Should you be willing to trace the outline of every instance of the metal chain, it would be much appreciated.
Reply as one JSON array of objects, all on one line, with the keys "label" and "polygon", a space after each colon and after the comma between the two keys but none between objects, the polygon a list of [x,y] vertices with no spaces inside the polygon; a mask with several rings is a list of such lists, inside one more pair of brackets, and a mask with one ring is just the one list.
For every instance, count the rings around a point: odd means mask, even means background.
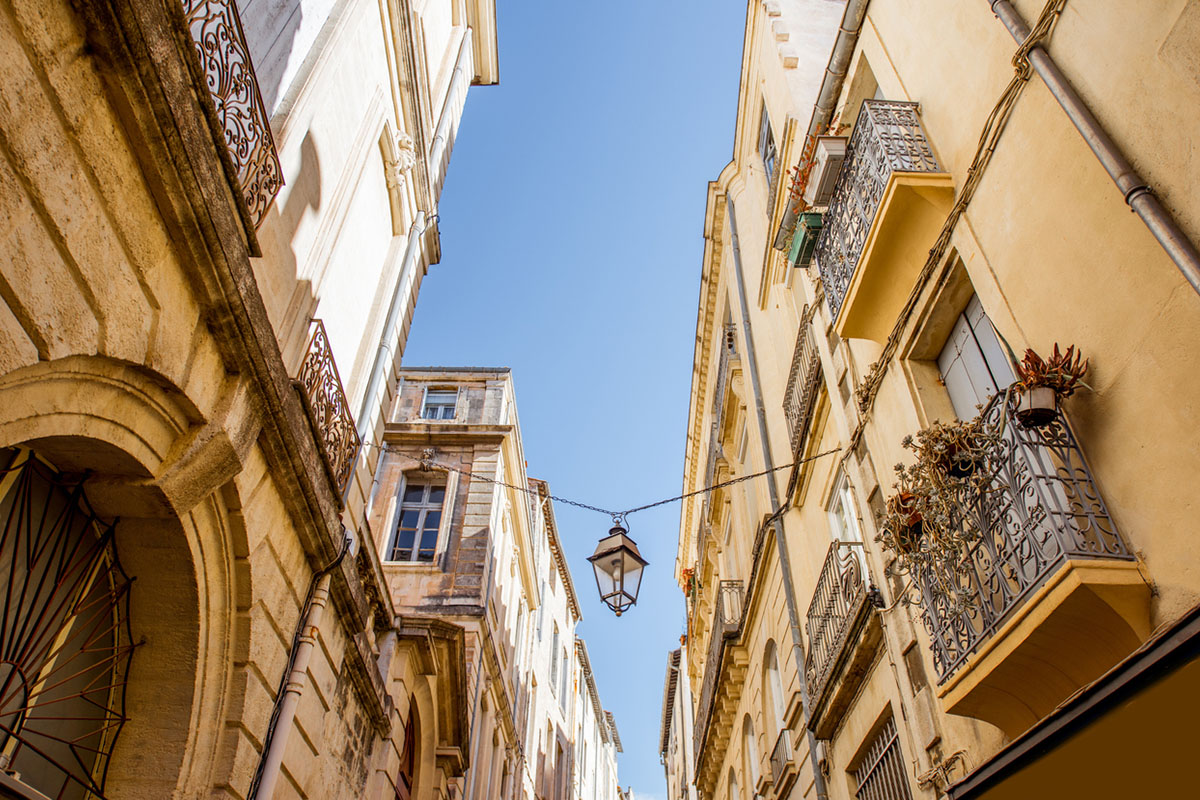
[{"label": "metal chain", "polygon": [[[546,495],[553,501],[611,517],[615,525],[623,523],[629,515],[642,511],[701,495],[790,468],[839,452],[842,448],[835,448],[812,456],[766,470],[741,476],[679,495],[621,511],[607,509],[556,495]],[[424,448],[421,457],[417,459],[408,453],[387,446],[367,443],[372,447],[416,460],[422,471],[442,470],[455,473],[537,497],[541,496],[532,488],[510,483],[494,477],[475,472],[469,469],[439,462],[433,460],[433,448]]]}]

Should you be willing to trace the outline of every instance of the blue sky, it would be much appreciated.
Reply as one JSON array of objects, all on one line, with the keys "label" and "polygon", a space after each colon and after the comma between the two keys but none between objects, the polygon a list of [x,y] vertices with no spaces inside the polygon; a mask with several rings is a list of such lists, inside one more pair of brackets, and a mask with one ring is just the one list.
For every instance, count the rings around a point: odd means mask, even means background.
[{"label": "blue sky", "polygon": [[[702,248],[706,183],[731,159],[745,4],[728,0],[621,0],[599,3],[499,0],[500,86],[471,89],[440,207],[442,259],[424,281],[404,362],[408,365],[511,366],[530,474],[548,481],[555,494],[607,508],[628,508],[680,493]],[[604,705],[615,714],[625,750],[620,762],[620,781],[648,798],[665,794],[657,743],[666,655],[685,628],[682,596],[672,577],[680,509],[678,503],[629,517],[630,533],[650,562],[637,607],[618,620],[599,603],[587,558],[611,522],[602,516],[558,503],[556,512],[585,618],[582,625]]]}]

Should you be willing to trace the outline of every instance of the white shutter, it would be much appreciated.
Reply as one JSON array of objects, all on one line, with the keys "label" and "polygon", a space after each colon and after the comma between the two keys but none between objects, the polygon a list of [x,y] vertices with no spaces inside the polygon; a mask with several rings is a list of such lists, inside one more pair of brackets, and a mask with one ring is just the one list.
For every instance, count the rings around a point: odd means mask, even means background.
[{"label": "white shutter", "polygon": [[971,419],[977,415],[977,406],[983,404],[993,395],[1007,387],[1015,378],[1010,364],[977,296],[973,296],[964,312],[957,321],[938,359],[938,366],[956,414],[960,419]]}]

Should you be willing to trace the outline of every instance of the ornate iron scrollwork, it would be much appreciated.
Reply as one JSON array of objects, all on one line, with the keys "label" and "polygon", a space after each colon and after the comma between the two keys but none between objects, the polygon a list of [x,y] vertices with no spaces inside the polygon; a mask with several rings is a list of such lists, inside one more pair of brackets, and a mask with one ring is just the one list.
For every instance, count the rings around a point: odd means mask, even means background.
[{"label": "ornate iron scrollwork", "polygon": [[344,493],[358,455],[360,441],[323,323],[315,319],[306,355],[298,379],[304,389],[313,423],[320,435],[319,440],[340,493]]},{"label": "ornate iron scrollwork", "polygon": [[0,450],[0,607],[0,762],[5,770],[21,775],[19,780],[49,796],[61,798],[103,798],[109,760],[116,739],[125,721],[125,689],[133,645],[129,627],[129,580],[119,564],[114,540],[115,524],[102,522],[89,506],[82,482],[65,478],[28,451]]},{"label": "ornate iron scrollwork", "polygon": [[1068,559],[1134,559],[1107,510],[1068,423],[1060,412],[1045,426],[1030,429],[1013,420],[1011,407],[1005,414],[1005,394],[995,395],[981,413],[982,420],[998,434],[977,460],[971,478],[945,481],[938,505],[946,511],[938,525],[949,526],[946,532],[924,531],[923,536],[939,536],[961,544],[936,557],[915,561],[910,573],[921,607],[921,618],[930,635],[934,662],[940,684],[947,679],[997,630],[1010,615]]},{"label": "ornate iron scrollwork", "polygon": [[935,173],[941,170],[921,125],[917,103],[866,100],[856,122],[815,249],[815,255],[832,316],[837,317],[859,261],[889,178],[893,172]]},{"label": "ornate iron scrollwork", "polygon": [[182,0],[185,16],[224,135],[227,147],[234,164],[246,204],[255,227],[259,225],[283,184],[282,171],[244,33],[234,0]]}]

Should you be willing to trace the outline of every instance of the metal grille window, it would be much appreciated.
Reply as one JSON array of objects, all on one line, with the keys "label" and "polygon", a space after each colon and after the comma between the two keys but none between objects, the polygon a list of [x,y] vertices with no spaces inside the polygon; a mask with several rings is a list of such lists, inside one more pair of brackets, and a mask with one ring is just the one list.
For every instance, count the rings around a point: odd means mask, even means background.
[{"label": "metal grille window", "polygon": [[458,389],[429,389],[426,393],[422,413],[422,419],[441,420],[454,419],[458,393]]},{"label": "metal grille window", "polygon": [[90,506],[81,481],[62,475],[27,450],[1,449],[0,454],[0,585],[5,589],[0,595],[0,760],[11,781],[63,800],[104,797],[106,776],[114,743],[126,720],[124,696],[133,644],[129,621],[129,579],[120,566],[115,545],[115,522],[102,521]]},{"label": "metal grille window", "polygon": [[858,788],[855,795],[858,800],[911,800],[912,797],[900,747],[894,718],[889,717],[868,745],[860,766],[853,773]]},{"label": "metal grille window", "polygon": [[446,491],[446,486],[414,482],[407,482],[403,491],[400,511],[389,559],[393,561],[432,562],[435,557]]}]

